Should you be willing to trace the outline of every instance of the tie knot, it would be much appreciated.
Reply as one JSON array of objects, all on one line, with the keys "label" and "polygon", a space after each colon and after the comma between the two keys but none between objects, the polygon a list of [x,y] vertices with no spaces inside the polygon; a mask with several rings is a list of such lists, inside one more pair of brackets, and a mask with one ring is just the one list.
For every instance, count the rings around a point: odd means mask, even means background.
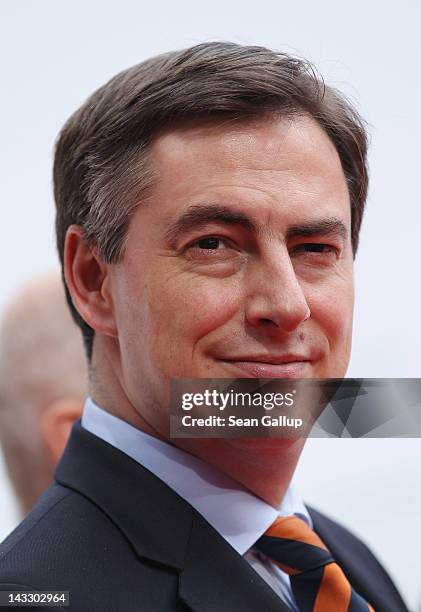
[{"label": "tie knot", "polygon": [[316,533],[309,527],[305,521],[295,515],[284,517],[278,517],[261,538],[255,543],[255,547],[273,560],[289,575],[294,575],[309,571],[326,565],[334,561],[328,549]]},{"label": "tie knot", "polygon": [[264,535],[292,540],[315,546],[327,550],[327,548],[319,537],[310,527],[307,522],[296,515],[289,515],[291,516],[282,517],[278,516],[272,524],[266,531]]}]

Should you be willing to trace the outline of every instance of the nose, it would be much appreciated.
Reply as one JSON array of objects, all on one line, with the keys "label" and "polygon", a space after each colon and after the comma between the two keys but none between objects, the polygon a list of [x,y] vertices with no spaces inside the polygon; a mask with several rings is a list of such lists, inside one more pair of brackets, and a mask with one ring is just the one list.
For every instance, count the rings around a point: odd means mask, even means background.
[{"label": "nose", "polygon": [[261,262],[255,262],[255,267],[253,271],[249,270],[248,294],[246,299],[245,314],[247,322],[255,328],[288,333],[293,331],[306,320],[310,318],[310,309],[305,295],[297,277],[288,252],[279,254],[270,261]]}]

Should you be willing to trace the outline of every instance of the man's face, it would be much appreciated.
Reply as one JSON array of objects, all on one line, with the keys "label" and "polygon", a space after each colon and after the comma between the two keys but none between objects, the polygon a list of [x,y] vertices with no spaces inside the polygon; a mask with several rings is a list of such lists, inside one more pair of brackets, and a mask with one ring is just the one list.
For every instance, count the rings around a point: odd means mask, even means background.
[{"label": "man's face", "polygon": [[353,306],[353,261],[350,237],[350,203],[346,182],[335,147],[315,121],[304,116],[293,120],[267,119],[253,122],[192,125],[161,135],[153,144],[152,163],[159,177],[151,197],[137,208],[129,227],[124,261],[111,267],[111,285],[121,362],[121,383],[131,404],[155,430],[167,437],[170,378],[318,377],[343,377],[350,355]]}]

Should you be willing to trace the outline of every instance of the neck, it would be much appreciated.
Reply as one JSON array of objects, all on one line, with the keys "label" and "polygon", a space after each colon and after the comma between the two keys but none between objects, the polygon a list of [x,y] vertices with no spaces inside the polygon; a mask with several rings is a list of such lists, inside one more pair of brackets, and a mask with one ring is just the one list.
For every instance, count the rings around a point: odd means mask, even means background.
[{"label": "neck", "polygon": [[241,484],[258,497],[274,507],[278,507],[284,497],[292,478],[305,442],[305,439],[268,438],[236,438],[234,439],[178,439],[174,441],[178,447],[183,449],[211,464]]}]

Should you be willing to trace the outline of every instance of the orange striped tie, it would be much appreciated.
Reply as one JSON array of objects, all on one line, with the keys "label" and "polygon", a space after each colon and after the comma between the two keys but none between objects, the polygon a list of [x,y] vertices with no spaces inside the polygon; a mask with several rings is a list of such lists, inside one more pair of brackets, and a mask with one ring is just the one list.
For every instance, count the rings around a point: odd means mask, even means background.
[{"label": "orange striped tie", "polygon": [[339,565],[335,562],[326,546],[314,531],[298,516],[293,515],[286,517],[278,517],[261,538],[254,545],[290,576],[291,587],[301,612],[374,612],[373,608],[359,595],[354,591]]}]

